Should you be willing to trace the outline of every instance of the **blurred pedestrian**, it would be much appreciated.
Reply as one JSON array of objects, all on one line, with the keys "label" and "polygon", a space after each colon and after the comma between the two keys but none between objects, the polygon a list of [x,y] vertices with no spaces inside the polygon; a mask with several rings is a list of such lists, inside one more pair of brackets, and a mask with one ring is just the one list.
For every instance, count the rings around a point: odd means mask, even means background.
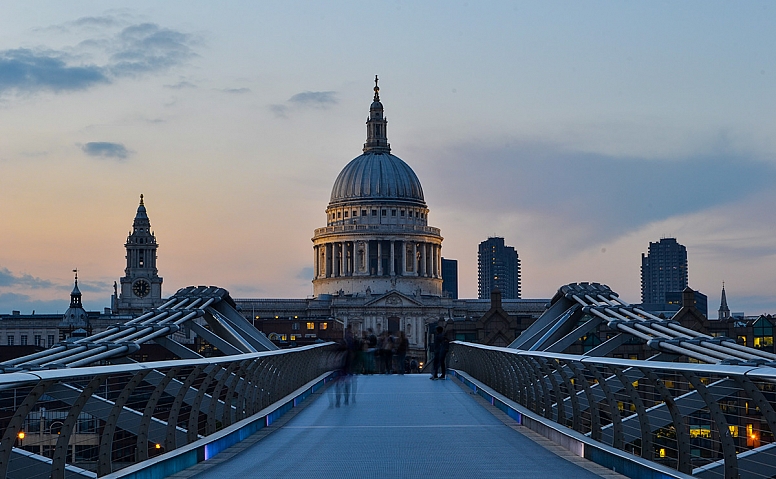
[{"label": "blurred pedestrian", "polygon": [[[437,325],[434,341],[434,348],[433,371],[431,378],[433,380],[446,378],[446,366],[445,361],[449,346],[449,342],[444,332],[443,327]],[[437,375],[441,368],[441,375],[437,376]]]}]

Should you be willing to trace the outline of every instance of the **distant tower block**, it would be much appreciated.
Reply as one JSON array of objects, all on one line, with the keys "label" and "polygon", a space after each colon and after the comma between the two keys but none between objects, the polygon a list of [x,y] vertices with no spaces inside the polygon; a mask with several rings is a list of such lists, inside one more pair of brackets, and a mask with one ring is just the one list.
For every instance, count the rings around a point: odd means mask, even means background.
[{"label": "distant tower block", "polygon": [[664,238],[657,242],[650,242],[647,256],[642,253],[641,277],[642,303],[647,304],[662,304],[667,302],[666,293],[683,291],[688,285],[688,268],[687,251],[685,247],[677,242],[676,238]]},{"label": "distant tower block", "polygon": [[517,252],[514,247],[505,245],[504,237],[492,237],[479,244],[478,255],[478,299],[489,299],[493,290],[498,289],[504,299],[520,299],[521,293],[520,260]]}]

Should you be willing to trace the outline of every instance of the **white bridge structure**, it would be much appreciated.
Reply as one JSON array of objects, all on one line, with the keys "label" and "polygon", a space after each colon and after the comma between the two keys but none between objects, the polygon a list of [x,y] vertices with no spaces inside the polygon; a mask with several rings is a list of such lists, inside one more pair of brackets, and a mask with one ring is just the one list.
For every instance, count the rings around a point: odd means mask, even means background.
[{"label": "white bridge structure", "polygon": [[[338,375],[342,356],[334,343],[279,350],[238,313],[226,290],[214,287],[184,287],[157,309],[89,337],[70,339],[47,350],[0,363],[0,478],[164,477],[207,459],[270,423]],[[544,314],[505,349],[454,341],[447,360],[455,376],[520,422],[577,454],[633,477],[776,478],[776,354],[736,344],[734,339],[708,336],[628,304],[607,286],[594,283],[575,283],[561,287]],[[149,341],[161,345],[182,359],[172,361],[137,363],[127,357]],[[211,344],[224,356],[205,358],[174,339],[186,327]],[[606,326],[612,337],[581,355],[567,352],[581,338]],[[610,357],[625,342],[645,344],[655,354],[645,361]]]}]

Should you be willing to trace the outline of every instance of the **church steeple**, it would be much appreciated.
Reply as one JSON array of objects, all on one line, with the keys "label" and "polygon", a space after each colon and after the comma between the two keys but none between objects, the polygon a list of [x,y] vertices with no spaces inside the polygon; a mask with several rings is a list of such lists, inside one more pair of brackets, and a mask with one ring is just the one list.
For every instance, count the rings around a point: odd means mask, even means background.
[{"label": "church steeple", "polygon": [[364,153],[370,152],[379,154],[384,153],[390,153],[390,146],[387,140],[387,121],[384,117],[383,105],[380,101],[379,94],[378,78],[376,74],[375,79],[374,95],[373,102],[370,107],[370,114],[367,120],[367,139],[363,149]]},{"label": "church steeple", "polygon": [[114,309],[118,314],[138,314],[161,304],[161,289],[163,279],[158,275],[157,262],[157,252],[158,246],[155,235],[151,230],[150,222],[144,203],[144,197],[141,193],[139,204],[133,222],[133,226],[125,244],[126,254],[126,261],[125,276],[120,279],[121,287],[121,293],[115,302]]},{"label": "church steeple", "polygon": [[73,272],[75,273],[74,287],[70,295],[71,300],[69,308],[82,308],[82,295],[78,287],[78,270],[74,268]]},{"label": "church steeple", "polygon": [[723,283],[721,298],[721,302],[720,307],[718,311],[718,320],[725,320],[730,318],[730,310],[727,304],[724,282]]}]

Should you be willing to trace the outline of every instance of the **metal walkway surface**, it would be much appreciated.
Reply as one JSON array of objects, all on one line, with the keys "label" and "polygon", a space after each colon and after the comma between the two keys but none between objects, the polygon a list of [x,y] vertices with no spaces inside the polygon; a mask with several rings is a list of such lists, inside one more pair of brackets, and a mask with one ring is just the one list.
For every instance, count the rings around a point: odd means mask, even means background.
[{"label": "metal walkway surface", "polygon": [[354,391],[348,405],[335,406],[337,386],[333,386],[277,430],[228,460],[208,468],[194,477],[198,479],[232,477],[419,477],[515,477],[528,478],[573,477],[577,479],[601,477],[554,454],[503,423],[481,405],[454,380],[430,381],[427,375],[383,376],[355,376]]}]

